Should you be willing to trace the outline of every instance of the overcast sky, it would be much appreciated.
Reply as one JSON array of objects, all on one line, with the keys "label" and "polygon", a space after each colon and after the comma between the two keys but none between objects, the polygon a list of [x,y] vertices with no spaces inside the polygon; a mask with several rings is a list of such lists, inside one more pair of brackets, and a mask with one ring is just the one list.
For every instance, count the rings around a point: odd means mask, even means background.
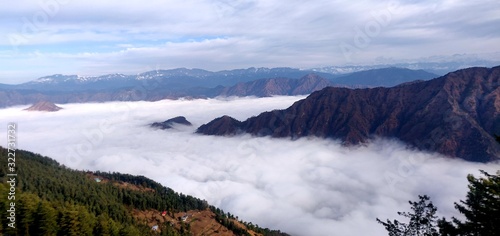
[{"label": "overcast sky", "polygon": [[[0,110],[0,124],[16,121],[18,125],[17,138],[19,148],[50,156],[68,167],[89,170],[116,171],[148,177],[178,191],[202,198],[222,209],[261,226],[282,230],[295,236],[329,236],[333,234],[345,236],[369,235],[373,236],[388,235],[382,226],[374,219],[394,219],[399,211],[410,211],[408,200],[416,201],[419,194],[428,194],[437,207],[439,217],[460,216],[452,204],[466,197],[468,173],[477,175],[480,169],[493,173],[500,168],[500,163],[473,163],[447,158],[434,154],[410,151],[397,141],[377,140],[364,146],[342,147],[336,140],[308,138],[296,140],[251,137],[247,135],[229,138],[192,134],[196,127],[226,113],[241,120],[264,111],[285,108],[302,97],[275,97],[270,98],[240,98],[228,101],[214,99],[192,100],[166,100],[155,102],[123,102],[75,104],[62,104],[63,110],[52,113],[23,111],[24,105]],[[168,119],[182,114],[195,126],[164,130],[151,129],[147,124]],[[6,143],[6,135],[0,135],[0,144]],[[1,125],[0,132],[5,134],[7,126]]]},{"label": "overcast sky", "polygon": [[304,68],[332,65],[361,64],[431,57],[435,55],[450,56],[457,54],[480,55],[500,51],[500,0],[468,1],[462,0],[422,1],[408,0],[398,1],[286,0],[219,0],[175,0],[125,1],[111,0],[105,1],[83,0],[40,0],[36,1],[20,0],[0,9],[0,83],[17,83],[56,73],[87,75],[98,75],[110,73],[120,73],[131,74],[160,68],[165,69],[181,67],[217,70],[253,67],[277,67],[282,66]]}]

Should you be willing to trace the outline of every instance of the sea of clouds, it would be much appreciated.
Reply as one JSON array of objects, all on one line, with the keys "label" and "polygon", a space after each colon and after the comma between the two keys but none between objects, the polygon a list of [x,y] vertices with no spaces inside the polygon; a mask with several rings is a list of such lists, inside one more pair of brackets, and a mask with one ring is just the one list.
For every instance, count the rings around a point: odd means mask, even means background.
[{"label": "sea of clouds", "polygon": [[[439,216],[459,215],[452,204],[466,197],[467,187],[466,175],[470,173],[478,175],[480,169],[493,173],[500,168],[500,163],[481,164],[446,158],[436,154],[408,150],[403,144],[395,140],[376,139],[363,146],[345,147],[336,141],[313,138],[294,140],[244,135],[233,137],[218,137],[193,134],[197,127],[215,118],[226,114],[241,120],[268,110],[285,108],[304,97],[293,97],[186,100],[166,100],[155,102],[120,102],[85,104],[62,104],[64,109],[53,113],[24,111],[25,105],[0,109],[0,132],[7,134],[7,123],[15,121],[18,125],[18,147],[48,156],[67,166],[82,170],[115,171],[146,176],[177,191],[205,199],[211,204],[260,226],[281,230],[293,235],[386,235],[386,231],[375,219],[399,219],[396,212],[409,210],[408,200],[417,200],[417,195],[428,194],[438,208]],[[148,127],[150,123],[167,120],[180,114],[193,123],[193,127],[178,126],[171,130],[161,130]],[[0,146],[6,146],[6,135],[1,135]]]}]

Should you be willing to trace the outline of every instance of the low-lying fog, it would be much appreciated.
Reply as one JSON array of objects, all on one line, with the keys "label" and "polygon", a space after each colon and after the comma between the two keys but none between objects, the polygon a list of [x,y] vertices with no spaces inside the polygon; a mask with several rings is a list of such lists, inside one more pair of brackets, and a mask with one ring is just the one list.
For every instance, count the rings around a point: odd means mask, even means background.
[{"label": "low-lying fog", "polygon": [[[407,150],[402,144],[392,140],[376,140],[365,146],[345,148],[333,140],[303,139],[292,141],[287,139],[257,138],[246,135],[230,138],[198,135],[193,133],[196,127],[226,113],[241,120],[267,110],[286,108],[303,97],[274,97],[270,98],[245,98],[221,100],[168,100],[156,102],[121,102],[90,104],[62,104],[63,110],[53,113],[22,111],[28,106],[19,106],[0,110],[1,134],[0,145],[5,146],[7,122],[18,122],[18,147],[49,156],[72,168],[88,170],[115,171],[146,176],[180,192],[201,198],[222,209],[261,226],[281,230],[293,235],[386,235],[385,229],[374,220],[398,217],[396,211],[409,211],[408,200],[417,200],[418,194],[428,194],[438,208],[440,216],[458,215],[452,203],[465,198],[467,187],[466,175],[471,172],[477,176],[479,168],[493,173],[500,168],[499,164],[481,164],[443,158],[438,155]],[[195,125],[191,128],[179,127],[174,130],[156,130],[147,125],[153,122],[162,121],[180,115],[184,116]]]}]

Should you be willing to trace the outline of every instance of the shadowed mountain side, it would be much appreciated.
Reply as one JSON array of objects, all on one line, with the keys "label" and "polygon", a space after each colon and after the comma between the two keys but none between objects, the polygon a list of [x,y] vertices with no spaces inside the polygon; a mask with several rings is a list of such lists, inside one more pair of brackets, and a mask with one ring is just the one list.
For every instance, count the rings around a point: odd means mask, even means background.
[{"label": "shadowed mountain side", "polygon": [[348,145],[362,143],[375,136],[399,139],[420,149],[440,152],[445,155],[458,157],[471,161],[485,162],[499,159],[500,148],[492,134],[500,132],[500,67],[489,68],[471,68],[457,71],[429,81],[412,83],[391,88],[353,89],[329,87],[313,93],[305,99],[297,102],[287,109],[267,112],[240,122],[228,117],[221,120],[217,119],[200,127],[196,132],[211,135],[231,135],[239,133],[249,133],[255,135],[269,135],[275,137],[288,137],[297,138],[307,136],[314,136],[339,139]]},{"label": "shadowed mountain side", "polygon": [[203,125],[198,128],[197,133],[200,133],[214,135],[232,135],[237,134],[242,132],[242,122],[239,121],[229,116],[223,116],[218,118],[217,118],[210,122],[210,123]]},{"label": "shadowed mountain side", "polygon": [[179,116],[167,120],[163,122],[156,122],[151,124],[151,127],[163,129],[169,129],[173,128],[174,125],[178,124],[188,126],[192,126],[192,123],[187,120],[184,116]]}]

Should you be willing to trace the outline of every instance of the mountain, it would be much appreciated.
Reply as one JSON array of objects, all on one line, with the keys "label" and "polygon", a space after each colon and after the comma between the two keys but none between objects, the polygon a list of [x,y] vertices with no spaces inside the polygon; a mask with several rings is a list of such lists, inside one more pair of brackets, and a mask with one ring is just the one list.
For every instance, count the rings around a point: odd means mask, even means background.
[{"label": "mountain", "polygon": [[53,103],[45,101],[41,101],[35,104],[34,104],[28,108],[27,108],[24,110],[31,111],[38,111],[51,112],[55,112],[62,109],[63,108],[59,107]]},{"label": "mountain", "polygon": [[[146,235],[225,235],[286,236],[286,234],[276,230],[264,229],[249,223],[237,220],[236,217],[217,208],[200,199],[178,193],[146,177],[123,174],[72,170],[47,157],[21,150],[14,151],[0,147],[0,204],[3,209],[0,213],[0,235],[124,235],[129,236]],[[14,176],[8,164],[15,151],[16,170]]]},{"label": "mountain", "polygon": [[329,87],[313,93],[305,99],[297,102],[287,109],[266,112],[241,122],[228,117],[220,118],[199,127],[196,132],[209,135],[232,135],[240,133],[249,133],[255,135],[269,135],[275,137],[289,137],[296,138],[311,136],[340,139],[347,145],[362,143],[374,137],[397,138],[418,149],[434,151],[453,157],[457,157],[471,161],[486,162],[500,159],[500,147],[495,141],[494,134],[500,134],[500,66],[492,68],[471,68],[457,71],[432,80],[406,84],[389,88],[354,89]]},{"label": "mountain", "polygon": [[137,86],[138,82],[135,77],[130,75],[116,74],[105,75],[96,77],[89,77],[73,75],[68,75],[54,74],[56,75],[47,76],[25,83],[18,85],[13,85],[13,88],[20,90],[29,90],[53,92],[60,91],[94,91],[125,88]]},{"label": "mountain", "polygon": [[174,125],[178,124],[188,126],[192,126],[192,123],[187,120],[184,116],[179,116],[167,120],[163,122],[156,122],[152,124],[151,123],[151,127],[163,129],[169,129],[173,128]]},{"label": "mountain", "polygon": [[[297,79],[311,72],[298,69],[288,68],[251,68],[245,69],[229,70],[214,72],[198,69],[193,69],[179,68],[168,70],[158,70],[146,72],[135,75],[114,74],[99,76],[90,76],[64,75],[58,74],[39,78],[39,79],[18,85],[12,85],[11,88],[28,90],[60,92],[65,91],[91,91],[114,90],[126,88],[143,87],[150,89],[158,88],[183,89],[193,87],[202,87],[231,86],[238,83],[242,83],[264,78],[284,77]],[[321,75],[327,78],[333,78],[334,76],[330,74],[318,72]]]},{"label": "mountain", "polygon": [[[345,81],[341,84],[336,81],[337,75],[289,68],[253,68],[214,72],[197,69],[180,69],[150,71],[136,75],[113,74],[94,77],[86,77],[74,75],[55,75],[43,77],[30,82],[18,85],[0,85],[0,107],[29,104],[43,100],[59,104],[72,103],[118,101],[155,101],[165,99],[175,99],[183,97],[196,98],[210,98],[220,96],[262,96],[307,94],[327,86],[350,86],[354,84],[360,87],[380,86],[385,84],[377,84],[379,80],[372,80],[371,73],[358,74],[358,79],[356,83]],[[378,70],[373,76],[381,77],[386,75],[389,77],[380,80],[385,83],[391,83],[391,80],[409,81],[421,77],[422,72],[391,68],[392,73],[383,73],[384,70]],[[397,75],[401,72],[405,75]]]},{"label": "mountain", "polygon": [[389,68],[373,69],[364,71],[356,72],[352,73],[348,75],[340,77],[330,80],[336,84],[340,84],[352,87],[390,87],[409,82],[417,80],[427,80],[439,77],[438,75],[421,70],[413,70],[402,68],[391,67]]},{"label": "mountain", "polygon": [[274,78],[262,79],[244,83],[240,83],[236,85],[222,89],[218,94],[218,96],[251,96],[266,97],[276,95],[297,95],[310,94],[310,93],[324,88],[333,84],[327,80],[314,74],[309,74],[299,79],[281,78]]}]

